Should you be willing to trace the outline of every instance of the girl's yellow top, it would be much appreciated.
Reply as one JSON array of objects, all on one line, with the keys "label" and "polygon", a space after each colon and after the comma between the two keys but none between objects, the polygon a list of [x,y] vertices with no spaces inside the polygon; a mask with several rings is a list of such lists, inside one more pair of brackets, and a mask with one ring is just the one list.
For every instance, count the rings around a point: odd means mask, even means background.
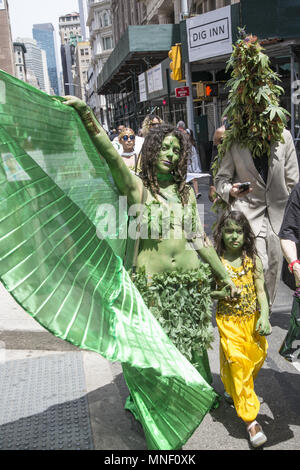
[{"label": "girl's yellow top", "polygon": [[218,302],[217,311],[217,315],[226,315],[249,316],[254,314],[258,311],[256,291],[254,281],[254,265],[251,259],[247,255],[244,260],[243,265],[237,268],[234,267],[223,258],[221,258],[224,265],[235,285],[241,290],[240,297],[233,299],[229,299],[229,302],[225,299],[220,299]]}]

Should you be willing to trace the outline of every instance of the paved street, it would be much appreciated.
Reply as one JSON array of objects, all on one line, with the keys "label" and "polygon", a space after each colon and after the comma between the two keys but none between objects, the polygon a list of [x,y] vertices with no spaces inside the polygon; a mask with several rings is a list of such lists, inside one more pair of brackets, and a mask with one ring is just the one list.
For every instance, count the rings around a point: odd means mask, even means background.
[{"label": "paved street", "polygon": [[[0,293],[0,370],[6,379],[0,381],[1,404],[0,409],[0,449],[47,449],[146,450],[146,445],[141,427],[123,407],[128,392],[122,374],[121,366],[107,361],[95,353],[80,350],[63,341],[56,338],[42,328],[27,314],[21,309],[1,286]],[[300,364],[290,364],[277,353],[288,328],[291,292],[281,284],[271,320],[274,333],[268,338],[269,346],[268,357],[256,381],[256,389],[261,401],[260,422],[269,438],[264,450],[295,450],[300,448]],[[200,426],[186,444],[183,450],[250,450],[243,425],[236,415],[233,407],[222,400],[220,407],[206,416]],[[223,388],[219,377],[218,334],[215,326],[215,341],[209,353],[215,388],[222,394]],[[209,211],[210,205],[207,198],[207,182],[204,178],[201,185],[202,196],[198,204],[204,204],[204,223],[208,234],[214,217]]]}]

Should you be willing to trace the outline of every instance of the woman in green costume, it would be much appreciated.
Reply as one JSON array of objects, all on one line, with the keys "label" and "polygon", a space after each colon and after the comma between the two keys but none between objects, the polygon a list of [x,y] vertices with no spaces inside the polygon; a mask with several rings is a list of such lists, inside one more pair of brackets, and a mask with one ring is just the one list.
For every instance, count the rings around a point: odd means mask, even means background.
[{"label": "woman in green costume", "polygon": [[137,204],[140,223],[135,225],[138,238],[136,243],[135,278],[136,284],[146,303],[177,347],[197,369],[208,383],[212,382],[207,353],[207,349],[212,341],[212,330],[210,318],[210,288],[211,272],[223,282],[223,289],[230,295],[235,295],[235,289],[225,269],[203,231],[199,217],[194,192],[185,184],[189,149],[185,135],[170,125],[157,126],[151,130],[145,139],[141,163],[142,171],[139,177],[130,171],[91,111],[83,101],[68,95],[65,99],[65,105],[72,106],[76,109],[101,156],[106,160],[120,195],[127,197],[128,209]]}]

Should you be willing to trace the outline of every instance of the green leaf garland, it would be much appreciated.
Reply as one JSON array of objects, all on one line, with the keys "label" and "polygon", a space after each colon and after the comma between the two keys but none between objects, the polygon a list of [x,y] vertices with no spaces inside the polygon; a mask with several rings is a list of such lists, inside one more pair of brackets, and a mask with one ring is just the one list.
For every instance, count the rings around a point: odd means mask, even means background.
[{"label": "green leaf garland", "polygon": [[213,340],[213,330],[211,322],[211,310],[212,306],[211,293],[211,285],[212,277],[210,269],[207,264],[201,264],[199,268],[187,271],[179,270],[154,274],[149,282],[143,269],[134,275],[134,282],[151,312],[159,322],[170,339],[184,356],[197,368],[197,364],[193,362],[193,353],[201,354],[210,347]]}]

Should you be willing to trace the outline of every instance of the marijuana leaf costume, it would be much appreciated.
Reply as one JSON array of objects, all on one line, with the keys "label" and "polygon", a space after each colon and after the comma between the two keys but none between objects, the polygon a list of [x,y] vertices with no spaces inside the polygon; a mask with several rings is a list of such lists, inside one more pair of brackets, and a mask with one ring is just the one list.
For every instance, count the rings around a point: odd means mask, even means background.
[{"label": "marijuana leaf costume", "polygon": [[[213,166],[216,190],[222,199],[221,207],[229,207],[233,210],[241,210],[246,216],[256,237],[258,252],[264,266],[265,278],[271,306],[275,297],[281,269],[281,261],[279,240],[277,235],[280,228],[286,203],[290,192],[299,179],[298,161],[292,137],[289,131],[284,128],[286,111],[279,106],[279,96],[283,90],[275,83],[279,78],[271,68],[269,58],[263,53],[256,37],[246,35],[242,30],[241,37],[233,48],[233,52],[228,64],[228,68],[232,67],[232,77],[228,84],[230,88],[229,104],[225,111],[230,127],[224,134],[223,142],[218,147],[218,155]],[[252,192],[233,198],[230,192],[234,183],[251,182]]]},{"label": "marijuana leaf costume", "polygon": [[[33,318],[54,335],[80,347],[99,353],[109,360],[122,362],[124,375],[145,433],[149,449],[178,449],[186,442],[215,402],[216,393],[190,363],[175,347],[146,306],[139,292],[133,284],[122,262],[125,251],[126,237],[118,237],[127,228],[127,211],[123,207],[106,163],[101,159],[76,112],[38,90],[0,71],[0,182],[1,194],[0,273],[1,281],[14,298]],[[116,214],[115,237],[108,237],[96,231],[101,215],[97,209],[100,202],[110,204],[110,210]]]}]

